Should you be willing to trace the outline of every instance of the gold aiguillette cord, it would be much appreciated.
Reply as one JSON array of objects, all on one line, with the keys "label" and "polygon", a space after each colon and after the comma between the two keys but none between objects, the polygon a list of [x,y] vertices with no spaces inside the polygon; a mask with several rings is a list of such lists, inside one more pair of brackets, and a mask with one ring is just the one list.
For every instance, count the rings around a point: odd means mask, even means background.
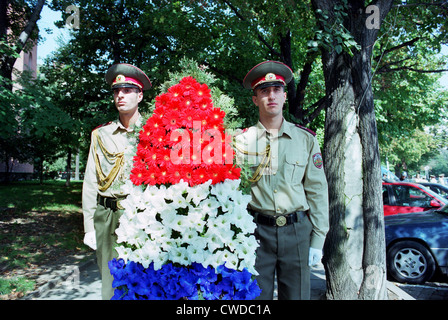
[{"label": "gold aiguillette cord", "polygon": [[104,173],[101,167],[98,155],[95,140],[94,143],[94,157],[96,169],[100,179],[98,187],[100,191],[106,191],[111,185],[115,179],[124,163],[124,152],[116,153],[110,153],[105,147],[103,143],[99,137],[96,131],[93,131],[94,137],[97,141],[102,153],[103,153],[106,158],[110,163],[114,163],[114,165],[107,176]]},{"label": "gold aiguillette cord", "polygon": [[248,180],[253,183],[259,181],[265,170],[270,164],[271,158],[271,154],[270,145],[267,145],[267,146],[264,152],[251,152],[244,150],[237,146],[235,146],[238,151],[245,155],[250,155],[257,156],[264,155],[263,159],[262,160],[255,171],[252,177]]}]

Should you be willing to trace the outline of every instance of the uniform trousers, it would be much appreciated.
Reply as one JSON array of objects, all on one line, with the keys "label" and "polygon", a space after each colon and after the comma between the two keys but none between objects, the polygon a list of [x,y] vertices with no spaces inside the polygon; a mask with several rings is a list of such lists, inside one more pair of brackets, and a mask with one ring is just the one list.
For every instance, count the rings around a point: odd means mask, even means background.
[{"label": "uniform trousers", "polygon": [[108,262],[117,257],[118,255],[115,249],[116,241],[117,237],[115,231],[118,226],[119,219],[123,212],[123,210],[113,210],[104,206],[99,204],[94,215],[94,224],[96,236],[97,249],[96,251],[97,261],[101,276],[102,282],[102,300],[110,300],[114,293],[114,289],[112,285],[114,279],[109,270]]},{"label": "uniform trousers", "polygon": [[260,296],[256,299],[263,300],[273,300],[275,275],[277,273],[278,295],[279,300],[310,300],[310,269],[308,265],[310,242],[312,226],[307,215],[302,215],[296,223],[291,224],[279,227],[275,226],[270,226],[257,223],[257,227],[255,233],[256,237],[260,242],[260,246],[257,248],[255,268],[259,274],[256,278],[259,286],[262,291]]}]

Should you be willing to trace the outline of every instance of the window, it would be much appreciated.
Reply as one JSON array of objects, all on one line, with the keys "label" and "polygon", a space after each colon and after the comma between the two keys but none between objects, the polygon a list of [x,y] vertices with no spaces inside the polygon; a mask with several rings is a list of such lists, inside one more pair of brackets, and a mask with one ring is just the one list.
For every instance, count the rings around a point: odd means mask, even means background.
[{"label": "window", "polygon": [[421,190],[410,186],[394,185],[392,188],[396,201],[396,205],[400,206],[421,207],[430,207],[430,203],[432,199],[431,197]]}]

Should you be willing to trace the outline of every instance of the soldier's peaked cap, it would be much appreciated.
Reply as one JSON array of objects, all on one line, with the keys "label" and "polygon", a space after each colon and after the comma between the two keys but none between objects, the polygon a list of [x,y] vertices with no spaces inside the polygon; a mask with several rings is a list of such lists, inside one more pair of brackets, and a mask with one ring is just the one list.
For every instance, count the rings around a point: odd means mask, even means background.
[{"label": "soldier's peaked cap", "polygon": [[264,87],[269,86],[284,86],[291,81],[293,77],[293,73],[291,69],[286,65],[280,62],[270,60],[260,63],[251,69],[244,78],[243,83],[244,88],[249,89],[254,89],[260,86]]},{"label": "soldier's peaked cap", "polygon": [[138,88],[142,90],[148,90],[152,86],[150,81],[147,75],[140,69],[132,65],[123,63],[119,63],[111,66],[106,73],[105,78],[106,82],[110,85],[112,89],[116,88],[125,87],[129,87]]}]

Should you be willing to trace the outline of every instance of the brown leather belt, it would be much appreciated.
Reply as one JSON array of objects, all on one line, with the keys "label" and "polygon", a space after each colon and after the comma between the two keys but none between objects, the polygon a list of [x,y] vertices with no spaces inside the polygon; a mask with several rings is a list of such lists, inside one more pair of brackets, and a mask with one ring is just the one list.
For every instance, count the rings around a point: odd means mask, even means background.
[{"label": "brown leather belt", "polygon": [[306,211],[298,211],[288,214],[276,216],[268,215],[249,209],[249,213],[254,216],[254,221],[259,224],[271,226],[276,227],[280,227],[298,222],[300,219],[306,215]]}]

